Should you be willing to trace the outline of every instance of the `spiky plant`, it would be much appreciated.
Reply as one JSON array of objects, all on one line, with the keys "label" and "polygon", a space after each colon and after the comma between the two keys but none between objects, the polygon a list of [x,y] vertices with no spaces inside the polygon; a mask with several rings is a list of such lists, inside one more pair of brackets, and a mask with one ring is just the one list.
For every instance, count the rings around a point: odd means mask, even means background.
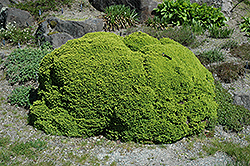
[{"label": "spiky plant", "polygon": [[138,21],[139,21],[138,16],[138,14],[134,11],[136,10],[131,10],[130,7],[128,7],[124,5],[114,5],[110,6],[105,9],[105,15],[103,15],[104,22],[105,22],[104,26],[104,30],[107,31],[112,31],[129,28],[130,27],[135,26]]}]

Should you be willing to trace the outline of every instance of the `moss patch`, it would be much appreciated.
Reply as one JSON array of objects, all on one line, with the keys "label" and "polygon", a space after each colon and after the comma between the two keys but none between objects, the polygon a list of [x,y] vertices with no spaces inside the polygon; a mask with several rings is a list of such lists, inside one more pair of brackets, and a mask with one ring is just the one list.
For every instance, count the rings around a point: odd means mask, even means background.
[{"label": "moss patch", "polygon": [[190,50],[179,44],[168,39],[158,40],[142,32],[136,32],[124,38],[111,33],[101,32],[96,32],[87,34],[81,38],[68,41],[67,43],[44,57],[40,67],[39,80],[40,84],[39,91],[40,99],[35,102],[31,108],[30,115],[30,123],[39,129],[43,130],[47,133],[54,134],[72,136],[92,136],[102,134],[111,139],[119,139],[123,141],[131,141],[149,143],[170,143],[179,140],[185,136],[194,134],[203,130],[206,126],[206,120],[212,118],[216,118],[216,113],[217,105],[214,99],[214,81],[211,73],[204,67]]}]

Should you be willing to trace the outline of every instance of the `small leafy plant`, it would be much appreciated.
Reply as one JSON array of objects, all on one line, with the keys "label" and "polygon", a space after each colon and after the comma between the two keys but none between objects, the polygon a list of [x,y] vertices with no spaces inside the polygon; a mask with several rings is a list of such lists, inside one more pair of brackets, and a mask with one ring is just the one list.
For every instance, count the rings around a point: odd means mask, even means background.
[{"label": "small leafy plant", "polygon": [[34,43],[35,40],[34,39],[33,32],[34,34],[35,29],[31,26],[28,27],[23,29],[16,27],[15,23],[9,23],[6,25],[6,29],[2,28],[0,30],[0,39],[3,39],[8,42],[12,44],[13,45],[21,44],[25,44],[29,42]]},{"label": "small leafy plant", "polygon": [[22,84],[31,80],[37,81],[38,77],[38,71],[42,58],[47,54],[51,52],[51,51],[48,47],[44,46],[43,45],[44,48],[35,49],[33,48],[17,49],[12,52],[4,63],[4,66],[6,70],[6,78],[8,79],[9,83],[13,84],[17,83]]},{"label": "small leafy plant", "polygon": [[177,1],[169,0],[164,0],[163,3],[159,4],[157,8],[153,11],[155,14],[153,21],[159,23],[163,26],[167,26],[170,24],[174,26],[179,26],[184,24],[185,23],[191,25],[196,24],[200,24],[203,28],[207,28],[211,26],[220,27],[225,25],[226,18],[224,16],[220,8],[214,8],[210,6],[209,6],[205,3],[201,6],[196,3],[190,3],[190,1],[186,0],[175,0]]},{"label": "small leafy plant", "polygon": [[215,38],[227,38],[231,37],[232,33],[233,35],[234,29],[232,29],[224,27],[222,28],[214,26],[211,26],[209,29],[210,37]]},{"label": "small leafy plant", "polygon": [[224,54],[218,49],[214,49],[206,51],[205,51],[197,55],[198,59],[202,62],[201,63],[206,65],[212,63],[222,61],[224,60]]},{"label": "small leafy plant", "polygon": [[242,32],[246,32],[247,35],[250,36],[250,17],[242,17],[243,20],[239,26]]},{"label": "small leafy plant", "polygon": [[29,86],[27,87],[23,85],[19,87],[18,87],[12,91],[13,92],[9,95],[8,100],[9,101],[11,105],[15,105],[16,103],[16,105],[21,107],[28,108],[31,106],[32,102],[30,100],[30,95],[32,90],[33,90],[32,86]]},{"label": "small leafy plant", "polygon": [[138,21],[138,14],[134,11],[136,10],[131,10],[130,7],[128,7],[124,5],[113,5],[108,7],[107,7],[104,12],[105,12],[105,15],[103,15],[104,23],[104,30],[107,31],[111,31],[128,28],[129,27],[135,26]]}]

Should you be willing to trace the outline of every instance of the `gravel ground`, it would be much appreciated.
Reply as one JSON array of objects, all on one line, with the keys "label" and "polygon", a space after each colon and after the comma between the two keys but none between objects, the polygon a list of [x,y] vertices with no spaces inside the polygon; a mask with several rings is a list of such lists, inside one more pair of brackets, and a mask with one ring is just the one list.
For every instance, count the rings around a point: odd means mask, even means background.
[{"label": "gravel ground", "polygon": [[[136,165],[141,166],[150,165],[163,165],[170,166],[185,165],[189,166],[194,165],[206,166],[219,165],[226,165],[233,162],[235,160],[222,152],[218,152],[211,156],[206,153],[203,149],[204,146],[209,146],[213,140],[226,141],[237,143],[241,146],[246,146],[250,143],[245,139],[250,137],[250,126],[245,127],[241,132],[237,133],[224,131],[222,126],[216,126],[214,136],[213,138],[207,137],[202,133],[198,136],[184,138],[176,143],[159,145],[143,145],[130,142],[131,143],[123,143],[119,141],[114,141],[108,140],[102,136],[93,137],[85,139],[83,138],[72,138],[61,136],[46,135],[43,131],[38,130],[27,124],[28,110],[14,106],[11,106],[7,101],[8,96],[15,87],[10,86],[5,78],[5,74],[1,67],[0,74],[0,138],[10,137],[10,143],[6,146],[9,147],[17,142],[25,142],[39,140],[43,141],[47,143],[46,148],[38,152],[38,156],[31,158],[19,156],[11,156],[10,160],[8,164],[11,165],[17,161],[21,162],[17,165]],[[231,93],[249,93],[250,89],[248,79],[242,79],[231,84],[223,84],[224,88],[237,87],[233,92],[231,89]],[[195,53],[217,47],[228,39],[212,39],[210,38],[204,45],[192,50]],[[232,38],[240,43],[248,42],[247,37],[243,36],[237,28]],[[69,18],[70,14],[74,20],[82,16],[83,15],[69,13],[73,11],[65,9],[65,18]],[[86,9],[86,17],[93,15],[98,16],[99,13],[92,9]],[[9,49],[7,50],[0,50],[0,57],[4,58],[14,49]],[[236,9],[235,16],[237,18],[230,22],[230,26],[236,26],[238,13]],[[234,60],[228,53],[227,60]],[[52,13],[52,15],[56,15],[59,13]],[[0,166],[2,163],[0,159]],[[227,50],[223,50],[227,53]]]}]

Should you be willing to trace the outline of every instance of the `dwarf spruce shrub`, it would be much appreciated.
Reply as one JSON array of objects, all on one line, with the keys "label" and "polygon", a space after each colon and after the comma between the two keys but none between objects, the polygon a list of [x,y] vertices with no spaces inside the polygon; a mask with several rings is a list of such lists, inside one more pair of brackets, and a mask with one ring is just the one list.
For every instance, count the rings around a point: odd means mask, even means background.
[{"label": "dwarf spruce shrub", "polygon": [[43,130],[47,133],[52,134],[71,136],[82,136],[87,137],[102,134],[108,138],[116,140],[141,142],[146,143],[170,143],[189,135],[195,134],[202,131],[206,126],[206,120],[216,118],[217,105],[214,99],[215,95],[214,90],[214,81],[211,73],[204,67],[190,50],[179,44],[169,39],[165,39],[157,40],[142,32],[136,32],[124,38],[111,33],[103,32],[96,32],[87,34],[81,38],[68,41],[67,43],[44,57],[40,66],[39,79],[39,99],[31,106],[29,121],[37,128]]}]

